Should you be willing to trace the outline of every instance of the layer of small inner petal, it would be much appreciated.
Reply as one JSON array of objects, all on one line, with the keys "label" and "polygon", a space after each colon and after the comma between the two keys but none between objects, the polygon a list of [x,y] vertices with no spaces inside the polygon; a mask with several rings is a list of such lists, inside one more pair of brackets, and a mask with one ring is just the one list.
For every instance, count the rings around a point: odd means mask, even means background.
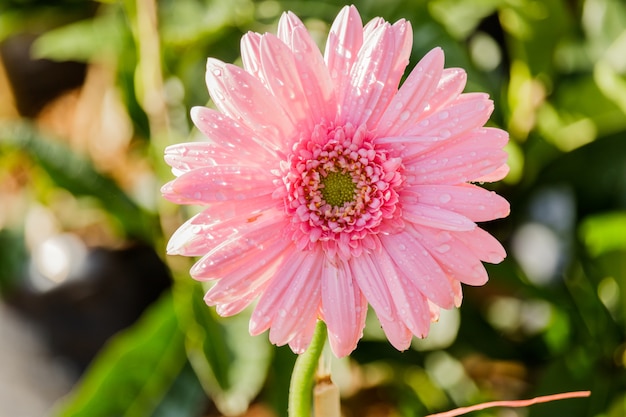
[{"label": "layer of small inner petal", "polygon": [[402,182],[400,161],[389,157],[385,151],[377,148],[368,137],[364,125],[356,129],[349,125],[338,127],[320,125],[316,126],[310,138],[305,138],[295,145],[287,164],[284,165],[283,180],[287,189],[286,210],[291,215],[295,228],[294,241],[305,242],[302,248],[311,248],[315,242],[354,242],[364,238],[367,234],[376,233],[381,222],[399,215],[396,205],[398,201],[398,190]]}]

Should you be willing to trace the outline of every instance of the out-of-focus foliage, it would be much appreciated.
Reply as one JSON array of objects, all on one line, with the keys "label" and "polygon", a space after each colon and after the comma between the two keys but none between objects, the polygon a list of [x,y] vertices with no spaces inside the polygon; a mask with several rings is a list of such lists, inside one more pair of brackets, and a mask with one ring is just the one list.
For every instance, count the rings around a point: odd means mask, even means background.
[{"label": "out-of-focus foliage", "polygon": [[[199,416],[243,413],[251,403],[257,413],[285,416],[288,382],[294,356],[288,349],[269,346],[266,336],[249,337],[246,314],[224,320],[202,303],[202,287],[188,278],[188,261],[164,255],[164,242],[189,213],[159,199],[159,186],[172,177],[161,159],[164,146],[196,136],[188,118],[189,108],[209,101],[203,79],[207,56],[238,63],[240,36],[247,31],[274,31],[281,12],[291,9],[304,20],[321,46],[330,23],[343,5],[335,1],[217,0],[59,1],[13,0],[0,4],[0,201],[0,290],[7,299],[31,284],[32,264],[45,237],[72,232],[89,246],[118,247],[136,239],[151,246],[168,264],[174,284],[138,321],[107,344],[68,396],[56,406],[58,416]],[[381,335],[376,318],[369,318],[365,336],[350,359],[333,363],[334,377],[342,389],[345,416],[378,415],[418,416],[471,403],[585,389],[593,390],[592,398],[532,406],[527,412],[530,417],[550,417],[555,415],[620,417],[626,412],[626,6],[621,0],[355,0],[365,21],[379,15],[390,21],[405,18],[413,24],[414,40],[411,67],[432,47],[443,46],[447,66],[460,66],[468,70],[468,91],[488,91],[496,103],[492,123],[510,131],[510,176],[494,187],[512,203],[512,216],[485,226],[506,245],[509,256],[503,264],[489,267],[491,281],[483,288],[466,288],[462,309],[444,315],[429,337],[402,354],[394,350]],[[28,71],[51,61],[75,61],[83,70],[83,78],[41,103],[32,99],[55,74]],[[39,60],[24,62],[24,49]],[[486,410],[475,415],[496,416],[498,411]]]}]

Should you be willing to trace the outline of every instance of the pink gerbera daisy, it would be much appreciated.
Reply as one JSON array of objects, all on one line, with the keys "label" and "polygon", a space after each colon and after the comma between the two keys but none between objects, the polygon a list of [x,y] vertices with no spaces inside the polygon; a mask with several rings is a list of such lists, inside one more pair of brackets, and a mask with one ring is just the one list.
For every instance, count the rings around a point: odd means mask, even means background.
[{"label": "pink gerbera daisy", "polygon": [[209,58],[205,80],[217,110],[197,106],[191,113],[194,123],[211,141],[179,144],[167,148],[165,157],[177,177],[161,189],[166,198],[176,203],[207,206],[172,235],[168,248],[170,254],[202,257],[190,271],[195,280],[216,281],[204,298],[223,316],[236,314],[258,299],[250,321],[249,331],[255,336],[269,329],[269,340],[278,345],[289,344],[297,354],[308,348],[317,319],[326,322],[332,351],[339,357],[351,353],[361,337],[369,302],[391,344],[400,350],[407,349],[413,336],[425,337],[440,308],[449,309],[461,304],[461,284],[482,285],[489,279],[481,261],[498,263],[506,256],[501,244],[474,223],[508,216],[509,206],[505,199],[472,183],[503,179],[508,170],[504,148],[509,136],[500,129],[484,127],[494,106],[485,93],[461,94],[467,77],[462,69],[445,69],[442,49],[434,48],[416,66],[399,89],[399,83],[409,58],[413,37],[410,23],[403,20],[391,24],[378,17],[364,26],[355,7],[345,7],[333,23],[323,56],[300,20],[293,13],[285,13],[278,24],[278,35],[249,33],[242,38],[243,69]]}]

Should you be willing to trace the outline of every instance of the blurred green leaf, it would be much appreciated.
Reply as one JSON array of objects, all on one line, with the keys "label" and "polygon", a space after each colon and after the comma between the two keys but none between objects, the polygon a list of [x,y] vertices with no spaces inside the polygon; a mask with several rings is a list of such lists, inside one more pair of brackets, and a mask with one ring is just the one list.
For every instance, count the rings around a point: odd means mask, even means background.
[{"label": "blurred green leaf", "polygon": [[226,319],[218,317],[212,308],[204,304],[202,287],[198,283],[188,282],[178,286],[175,298],[185,336],[188,357],[207,393],[214,401],[221,412],[227,415],[237,415],[245,411],[250,403],[259,393],[265,382],[272,357],[272,350],[265,336],[251,337],[248,332],[248,316],[243,313]]},{"label": "blurred green leaf", "polygon": [[158,230],[155,216],[148,213],[131,200],[125,192],[110,178],[97,171],[91,161],[77,154],[67,146],[44,135],[31,125],[27,123],[0,126],[0,146],[10,146],[20,149],[34,159],[58,186],[66,189],[77,196],[91,196],[96,198],[108,212],[119,221],[125,233],[130,237],[142,239],[147,242],[151,242]]},{"label": "blurred green leaf", "polygon": [[[171,295],[169,292],[147,310],[142,318],[134,325],[113,338],[91,365],[85,376],[69,397],[62,402],[56,414],[59,417],[110,417],[115,416],[132,417],[155,416],[178,416],[193,415],[189,412],[197,407],[200,390],[194,375],[186,370],[187,361],[184,351],[184,338],[179,329]],[[176,412],[166,412],[173,408]]]},{"label": "blurred green leaf", "polygon": [[39,37],[34,43],[31,50],[34,58],[45,58],[60,61],[73,61],[88,62],[102,55],[114,55],[122,49],[124,31],[128,30],[119,13],[107,13],[93,18],[79,21],[48,31]]},{"label": "blurred green leaf", "polygon": [[580,235],[588,250],[592,256],[598,256],[610,251],[617,250],[626,251],[626,211],[605,213],[589,216],[584,220],[580,226]]},{"label": "blurred green leaf", "polygon": [[0,269],[0,295],[7,295],[17,285],[25,267],[27,260],[27,254],[23,235],[10,229],[4,229],[0,228],[0,265],[3,265]]},{"label": "blurred green leaf", "polygon": [[503,7],[500,11],[500,20],[505,31],[510,37],[509,51],[512,61],[518,60],[526,63],[531,72],[532,76],[542,75],[549,78],[543,80],[549,83],[554,71],[554,58],[557,47],[563,39],[573,36],[573,19],[571,10],[565,0],[547,0],[541,1],[524,0],[513,2],[506,2],[507,7]]}]

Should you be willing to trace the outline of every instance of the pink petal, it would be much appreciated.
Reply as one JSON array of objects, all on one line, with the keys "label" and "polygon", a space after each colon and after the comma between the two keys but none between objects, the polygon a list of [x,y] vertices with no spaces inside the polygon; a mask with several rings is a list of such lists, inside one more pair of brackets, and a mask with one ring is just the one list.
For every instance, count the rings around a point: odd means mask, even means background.
[{"label": "pink petal", "polygon": [[434,92],[428,100],[428,105],[424,110],[423,117],[436,112],[445,107],[456,99],[463,90],[466,84],[467,76],[466,72],[460,68],[447,68],[443,70],[440,80]]},{"label": "pink petal", "polygon": [[[251,250],[247,253],[240,255],[231,253],[229,258],[223,253],[236,247],[234,243],[226,242],[227,249],[216,250],[213,254],[218,260],[214,268],[206,267],[202,270],[194,271],[194,278],[202,281],[207,278],[199,278],[198,274],[218,279],[205,296],[205,302],[209,305],[231,303],[241,298],[256,298],[267,282],[273,278],[276,268],[276,262],[280,262],[288,248],[285,239],[268,239],[264,245],[267,249],[261,250]],[[212,257],[208,256],[198,263],[205,262],[210,263]]]},{"label": "pink petal", "polygon": [[469,285],[482,285],[487,282],[488,276],[486,271],[476,254],[461,241],[456,237],[461,233],[456,233],[433,229],[426,227],[412,228],[409,226],[410,233],[414,237],[425,247],[449,277]]},{"label": "pink petal", "polygon": [[239,67],[229,64],[225,64],[210,57],[207,62],[206,80],[209,92],[218,109],[233,119],[245,125],[260,135],[264,141],[271,145],[277,150],[283,150],[285,138],[291,138],[297,130],[286,115],[285,110],[257,78]]},{"label": "pink petal", "polygon": [[254,298],[249,298],[245,297],[232,302],[216,305],[216,310],[217,314],[223,317],[229,317],[240,313],[248,307],[254,300]]},{"label": "pink petal", "polygon": [[164,186],[161,190],[164,197],[173,202],[189,204],[202,204],[230,200],[243,200],[250,199],[265,195],[269,196],[275,191],[276,187],[273,183],[274,177],[266,170],[254,167],[238,166],[212,166],[193,170],[185,173]]},{"label": "pink petal", "polygon": [[443,139],[453,138],[461,135],[473,129],[482,127],[487,121],[493,110],[493,102],[489,100],[488,95],[480,93],[470,93],[459,96],[454,102],[438,111],[431,114],[412,127],[403,132],[404,135],[414,136],[437,137]]},{"label": "pink petal", "polygon": [[277,159],[274,149],[257,134],[244,125],[217,111],[212,109],[197,106],[191,109],[190,115],[194,123],[203,134],[212,142],[214,142],[222,148],[222,152],[234,158],[240,158],[258,165],[262,165],[275,164]]},{"label": "pink petal", "polygon": [[392,258],[397,270],[407,277],[426,297],[436,304],[444,308],[450,308],[454,306],[454,294],[444,272],[439,265],[419,242],[407,233],[401,233],[393,235],[384,235],[380,237],[383,246],[388,253],[393,254]]},{"label": "pink petal", "polygon": [[413,194],[419,203],[440,208],[460,214],[475,222],[487,221],[508,216],[510,209],[509,203],[505,199],[493,192],[471,184],[462,184],[458,185],[414,185],[407,187],[403,193]]},{"label": "pink petal", "polygon": [[309,323],[312,315],[316,315],[320,304],[320,275],[324,254],[320,251],[294,251],[282,264],[259,301],[252,315],[250,323],[250,333],[256,335],[271,327],[270,332],[270,341],[275,344],[282,345],[287,343],[297,336],[301,328]]},{"label": "pink petal", "polygon": [[317,322],[317,317],[313,314],[308,324],[304,324],[300,330],[288,344],[292,350],[296,354],[300,354],[304,353],[310,344]]},{"label": "pink petal", "polygon": [[215,203],[209,208],[187,220],[171,237],[167,246],[167,254],[172,255],[197,256],[203,256],[233,234],[240,233],[241,225],[251,224],[261,219],[265,219],[269,216],[277,216],[277,211],[268,209],[276,206],[276,201],[265,197],[260,198],[234,202]]},{"label": "pink petal", "polygon": [[493,171],[487,174],[474,179],[475,182],[493,182],[501,180],[507,176],[510,170],[509,166],[506,163],[497,168]]},{"label": "pink petal", "polygon": [[344,96],[350,87],[351,80],[350,73],[359,51],[363,43],[363,27],[360,15],[354,6],[345,6],[340,12],[331,26],[325,49],[324,59],[335,88],[337,102],[343,102]]},{"label": "pink petal", "polygon": [[241,55],[243,67],[244,69],[258,79],[263,80],[261,60],[260,45],[262,35],[254,32],[249,32],[244,34],[241,40]]},{"label": "pink petal", "polygon": [[467,217],[463,215],[438,207],[420,203],[415,201],[419,201],[414,195],[409,192],[402,192],[400,199],[402,203],[403,219],[415,224],[446,230],[457,231],[462,231],[473,230],[477,225]]},{"label": "pink petal", "polygon": [[378,317],[384,332],[391,345],[400,351],[405,351],[410,347],[412,338],[412,332],[407,327],[402,320],[396,319],[388,320],[379,316]]},{"label": "pink petal", "polygon": [[[274,270],[270,269],[254,271],[245,284],[247,285],[232,289],[226,288],[227,284],[223,283],[223,280],[219,280],[205,295],[204,300],[208,306],[216,306],[216,312],[223,317],[231,316],[240,312],[246,308],[262,294],[273,277]],[[236,292],[236,296],[230,295]]]},{"label": "pink petal", "polygon": [[418,337],[425,337],[428,333],[430,325],[430,308],[426,298],[420,289],[416,287],[412,281],[407,278],[405,274],[398,273],[393,263],[392,256],[386,249],[374,255],[376,261],[382,270],[387,272],[381,276],[386,282],[393,299],[398,318],[402,320],[411,332]]},{"label": "pink petal", "polygon": [[274,252],[278,252],[282,245],[277,241],[286,237],[280,233],[276,233],[276,229],[280,230],[286,226],[284,218],[268,215],[266,219],[253,223],[240,225],[235,233],[231,233],[228,237],[202,258],[192,267],[190,273],[195,279],[204,280],[219,279],[241,265],[243,259],[251,260],[250,253],[256,253],[256,263],[261,265],[267,261],[263,255],[263,251],[267,248],[268,255]]},{"label": "pink petal", "polygon": [[395,269],[381,270],[382,267],[387,265],[381,265],[373,260],[371,254],[364,252],[357,258],[351,258],[348,262],[353,277],[362,292],[375,311],[378,317],[391,321],[394,319],[393,312],[394,312],[391,295],[385,281],[380,277],[386,274],[395,273]]},{"label": "pink petal", "polygon": [[456,237],[462,242],[480,259],[485,262],[496,264],[500,263],[506,256],[506,252],[498,240],[482,229],[478,227],[471,231],[456,234]]},{"label": "pink petal", "polygon": [[263,78],[269,89],[279,102],[281,106],[291,118],[293,124],[301,131],[305,129],[310,131],[318,120],[312,120],[307,101],[293,54],[289,48],[279,39],[270,33],[262,35],[260,48]]},{"label": "pink petal", "polygon": [[374,129],[376,136],[385,136],[392,137],[406,131],[408,127],[414,126],[421,116],[424,109],[429,105],[428,100],[434,92],[443,70],[444,60],[444,55],[441,48],[435,48],[422,58],[409,75],[389,105],[381,119]]},{"label": "pink petal", "polygon": [[467,139],[437,147],[431,150],[411,159],[404,160],[405,166],[406,186],[413,186],[423,184],[458,184],[475,180],[491,173],[507,161],[508,154],[501,149],[483,148],[472,147],[472,137]]},{"label": "pink petal", "polygon": [[351,353],[356,347],[358,341],[362,336],[362,331],[364,327],[367,309],[367,302],[353,279],[352,272],[348,264],[336,258],[332,260],[327,258],[324,262],[321,273],[322,307],[323,316],[328,328],[329,342],[333,353],[338,357],[342,357]]},{"label": "pink petal", "polygon": [[376,28],[363,45],[351,70],[351,84],[350,91],[344,98],[340,108],[340,122],[349,122],[356,126],[363,124],[371,120],[372,125],[375,125],[395,93],[402,74],[408,62],[412,37],[411,26],[407,23],[402,21],[393,26],[386,23]]},{"label": "pink petal", "polygon": [[299,27],[304,27],[304,25],[297,15],[290,11],[287,11],[282,14],[279,20],[277,28],[277,37],[287,45],[293,50],[292,40],[293,41],[292,35],[295,29]]},{"label": "pink petal", "polygon": [[294,25],[290,43],[285,41],[292,51],[295,58],[298,73],[302,83],[308,104],[309,117],[318,122],[323,120],[330,121],[334,120],[337,112],[337,103],[335,97],[334,87],[322,55],[316,44],[304,26],[301,24]]}]

